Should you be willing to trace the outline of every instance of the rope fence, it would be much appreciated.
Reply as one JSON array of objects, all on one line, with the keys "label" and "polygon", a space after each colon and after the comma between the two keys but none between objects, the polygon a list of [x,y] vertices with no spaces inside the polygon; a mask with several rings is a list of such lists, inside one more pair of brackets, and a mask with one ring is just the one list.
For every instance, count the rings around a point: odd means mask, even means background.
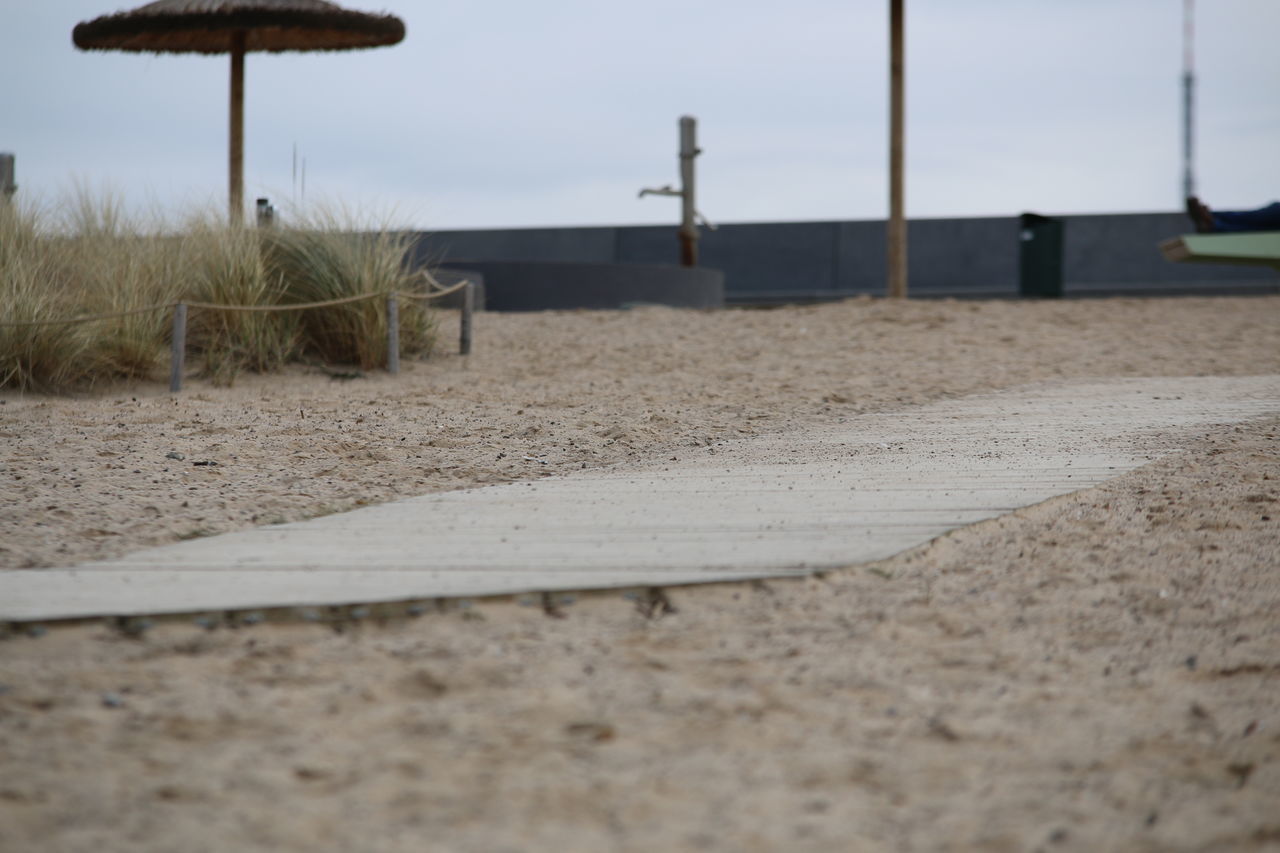
[{"label": "rope fence", "polygon": [[[459,354],[470,355],[472,339],[472,317],[474,310],[476,285],[465,279],[452,286],[426,293],[395,291],[382,291],[317,302],[274,305],[226,305],[189,301],[164,303],[117,312],[96,314],[67,319],[0,323],[0,328],[24,328],[71,325],[138,315],[164,310],[173,310],[170,382],[170,392],[180,391],[185,364],[185,341],[188,309],[246,312],[273,312],[324,308],[381,298],[386,300],[388,349],[387,370],[391,374],[399,373],[399,298],[429,302],[462,291],[459,343]],[[427,282],[433,286],[435,281],[426,275]]]}]

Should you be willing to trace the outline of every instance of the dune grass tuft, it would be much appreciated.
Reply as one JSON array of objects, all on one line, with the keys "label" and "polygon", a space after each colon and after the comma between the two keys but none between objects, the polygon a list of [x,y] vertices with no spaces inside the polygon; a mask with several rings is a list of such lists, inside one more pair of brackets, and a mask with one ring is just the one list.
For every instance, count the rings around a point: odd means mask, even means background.
[{"label": "dune grass tuft", "polygon": [[51,391],[81,382],[89,375],[88,354],[93,344],[93,334],[81,324],[36,325],[76,316],[78,308],[70,277],[54,251],[49,251],[51,244],[41,212],[14,204],[0,203],[0,325],[0,369],[0,387]]},{"label": "dune grass tuft", "polygon": [[[321,209],[298,227],[269,233],[269,262],[287,284],[287,301],[295,303],[317,302],[391,291],[410,292],[420,290],[419,277],[404,265],[412,237],[386,228],[385,223],[370,226],[347,213]],[[307,352],[327,362],[356,364],[365,369],[386,366],[386,309],[384,299],[369,299],[301,313],[303,344]],[[434,318],[425,303],[407,299],[400,307],[400,339],[402,352],[410,356],[429,352],[434,342]]]},{"label": "dune grass tuft", "polygon": [[[176,234],[130,217],[117,196],[78,189],[51,212],[0,202],[0,387],[54,392],[116,379],[144,379],[154,375],[167,359],[171,313],[164,307],[180,300],[225,305],[256,306],[295,304],[394,291],[417,292],[419,277],[404,265],[411,237],[344,212],[322,211],[291,228],[275,230],[232,229],[209,218],[193,218]],[[307,311],[237,312],[197,308],[189,314],[188,349],[214,383],[229,384],[241,370],[266,373],[299,356],[370,368],[386,365],[386,308],[384,299],[374,298],[355,303]],[[434,341],[434,320],[428,304],[404,299],[400,307],[402,352],[407,356],[428,354]],[[69,324],[54,321],[125,312],[126,316]]]},{"label": "dune grass tuft", "polygon": [[[263,373],[279,369],[298,352],[300,340],[300,318],[293,312],[246,312],[197,308],[190,313],[188,324],[188,346],[193,355],[201,360],[203,373],[216,384],[230,385],[241,370]],[[286,289],[282,275],[268,267],[264,259],[262,234],[250,229],[234,230],[204,222],[191,225],[185,234],[189,281],[188,297],[194,301],[220,305],[265,306],[277,305],[284,301]]]}]

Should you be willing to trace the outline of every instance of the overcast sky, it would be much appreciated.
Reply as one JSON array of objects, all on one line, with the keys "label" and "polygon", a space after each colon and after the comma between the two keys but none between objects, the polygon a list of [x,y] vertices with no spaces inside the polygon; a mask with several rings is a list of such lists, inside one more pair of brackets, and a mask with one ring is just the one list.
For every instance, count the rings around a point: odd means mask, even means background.
[{"label": "overcast sky", "polygon": [[[699,118],[699,207],[712,222],[884,218],[887,210],[887,0],[403,0],[346,0],[350,8],[397,13],[407,24],[407,38],[398,47],[330,54],[250,54],[246,64],[246,197],[295,198],[294,146],[306,163],[306,196],[387,212],[401,225],[430,229],[673,222],[679,215],[675,198],[636,198],[639,188],[677,182],[677,119],[684,113]],[[908,0],[908,216],[919,217],[1173,210],[1180,204],[1182,0]],[[52,199],[76,181],[120,191],[132,205],[178,210],[226,202],[228,58],[79,52],[69,38],[76,22],[140,4],[110,0],[0,0],[0,151],[14,152],[24,198]],[[1197,178],[1202,197],[1219,207],[1255,206],[1280,197],[1280,1],[1201,0],[1196,4]]]}]

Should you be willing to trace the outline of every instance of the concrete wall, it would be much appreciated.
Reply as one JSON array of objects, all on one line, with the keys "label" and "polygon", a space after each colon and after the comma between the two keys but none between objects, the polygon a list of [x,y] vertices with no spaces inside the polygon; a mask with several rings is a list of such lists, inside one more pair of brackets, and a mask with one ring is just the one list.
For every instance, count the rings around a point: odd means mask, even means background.
[{"label": "concrete wall", "polygon": [[[714,231],[702,230],[700,264],[725,271],[726,300],[741,303],[794,302],[885,292],[884,221],[819,221],[813,222],[727,224]],[[1190,229],[1181,213],[1062,216],[1065,226],[1064,273],[1066,296],[1148,293],[1213,293],[1280,292],[1280,275],[1261,267],[1169,263],[1162,258],[1157,244]],[[675,225],[446,231],[421,234],[416,250],[419,262],[462,261],[547,261],[670,265],[679,259]],[[1019,285],[1019,226],[1017,217],[911,220],[909,228],[910,293],[921,296],[1017,296]]]},{"label": "concrete wall", "polygon": [[459,262],[445,261],[441,271],[483,282],[484,301],[480,304],[487,310],[516,311],[599,309],[621,309],[632,305],[647,304],[692,308],[719,308],[725,305],[723,272],[709,267],[688,268],[675,265],[540,261],[519,261],[468,260]]}]

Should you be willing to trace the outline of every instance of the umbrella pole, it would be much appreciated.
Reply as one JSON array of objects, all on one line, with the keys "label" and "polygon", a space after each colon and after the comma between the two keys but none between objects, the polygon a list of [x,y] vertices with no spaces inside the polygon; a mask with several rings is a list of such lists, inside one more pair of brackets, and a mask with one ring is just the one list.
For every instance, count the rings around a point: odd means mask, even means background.
[{"label": "umbrella pole", "polygon": [[903,0],[890,0],[890,191],[887,239],[888,297],[904,299],[907,295],[907,230],[904,206],[904,27]]},{"label": "umbrella pole", "polygon": [[244,90],[244,65],[246,34],[242,29],[232,33],[231,50],[230,106],[229,137],[229,192],[230,222],[234,228],[243,225],[243,112]]}]

